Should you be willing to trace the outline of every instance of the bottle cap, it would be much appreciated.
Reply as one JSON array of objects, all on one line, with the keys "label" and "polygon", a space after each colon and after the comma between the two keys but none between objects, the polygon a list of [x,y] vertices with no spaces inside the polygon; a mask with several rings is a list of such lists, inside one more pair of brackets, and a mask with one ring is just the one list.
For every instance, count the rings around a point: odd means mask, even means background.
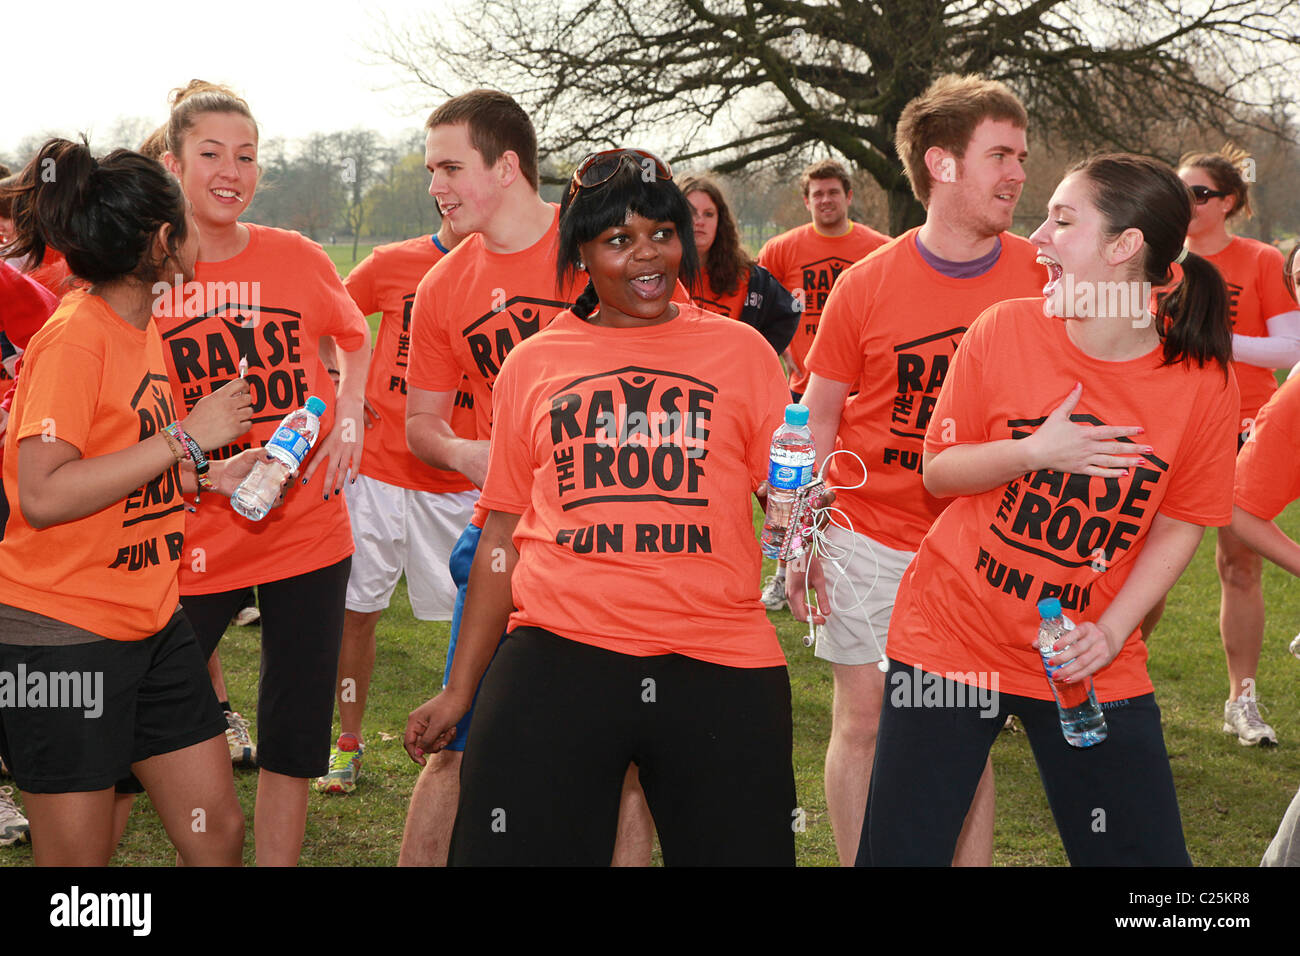
[{"label": "bottle cap", "polygon": [[311,396],[306,400],[305,408],[313,414],[319,417],[324,413],[327,407],[325,401],[315,396]]},{"label": "bottle cap", "polygon": [[1062,612],[1062,608],[1059,599],[1055,598],[1046,598],[1038,602],[1037,606],[1041,619],[1049,619],[1061,616]]},{"label": "bottle cap", "polygon": [[809,418],[809,409],[805,406],[801,404],[788,404],[785,409],[784,420],[786,424],[797,426],[806,426]]}]

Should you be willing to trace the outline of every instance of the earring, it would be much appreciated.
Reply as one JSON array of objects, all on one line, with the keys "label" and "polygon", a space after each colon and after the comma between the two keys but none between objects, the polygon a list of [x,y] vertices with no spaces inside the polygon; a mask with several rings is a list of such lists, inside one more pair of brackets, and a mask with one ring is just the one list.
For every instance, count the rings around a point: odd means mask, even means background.
[{"label": "earring", "polygon": [[580,260],[578,260],[577,265],[577,269],[580,271],[585,271],[585,264]]}]

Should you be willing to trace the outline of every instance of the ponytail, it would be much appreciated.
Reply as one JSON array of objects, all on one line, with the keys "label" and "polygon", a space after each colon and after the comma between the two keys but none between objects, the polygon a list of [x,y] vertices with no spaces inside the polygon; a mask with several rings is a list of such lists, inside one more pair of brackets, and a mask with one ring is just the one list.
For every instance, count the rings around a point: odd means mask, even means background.
[{"label": "ponytail", "polygon": [[1226,381],[1228,364],[1232,353],[1232,342],[1228,314],[1228,298],[1226,286],[1217,268],[1207,260],[1189,252],[1182,263],[1183,279],[1171,290],[1159,297],[1156,322],[1164,350],[1164,366],[1193,361],[1201,368],[1209,361],[1217,362],[1222,367]]},{"label": "ponytail", "polygon": [[[1143,279],[1158,288],[1171,282],[1171,267],[1182,253],[1193,210],[1193,194],[1171,168],[1158,160],[1130,154],[1100,154],[1077,164],[1071,172],[1084,174],[1092,186],[1093,199],[1106,224],[1105,234],[1112,238],[1133,227],[1143,233],[1144,249],[1141,266]],[[1226,288],[1217,269],[1206,260],[1189,252],[1182,263],[1183,279],[1176,287],[1160,296],[1157,308],[1157,330],[1164,348],[1164,364],[1217,362],[1222,368],[1226,381],[1232,352]]]},{"label": "ponytail", "polygon": [[72,273],[94,284],[132,277],[152,282],[162,264],[149,258],[151,244],[162,224],[171,225],[169,253],[174,253],[186,237],[185,203],[179,185],[158,163],[122,148],[97,161],[86,144],[52,138],[22,172],[0,191],[3,198],[12,201],[15,238],[6,251],[9,256],[30,256],[32,262],[42,262],[46,248],[58,249],[66,258]]},{"label": "ponytail", "polygon": [[588,278],[586,286],[572,307],[571,311],[586,322],[599,306],[599,301],[593,282]]}]

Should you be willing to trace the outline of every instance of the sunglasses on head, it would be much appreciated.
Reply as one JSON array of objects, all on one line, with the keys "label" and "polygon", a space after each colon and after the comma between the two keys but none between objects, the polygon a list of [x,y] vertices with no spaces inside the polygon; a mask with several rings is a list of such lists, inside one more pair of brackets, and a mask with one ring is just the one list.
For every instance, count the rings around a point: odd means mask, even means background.
[{"label": "sunglasses on head", "polygon": [[1195,203],[1198,205],[1203,205],[1211,198],[1221,198],[1230,196],[1233,193],[1227,191],[1215,190],[1203,185],[1194,185],[1189,187],[1194,196]]},{"label": "sunglasses on head", "polygon": [[578,166],[571,181],[568,196],[570,201],[580,189],[598,187],[612,179],[626,161],[631,162],[642,171],[645,180],[658,179],[671,182],[673,177],[670,165],[648,151],[628,148],[606,150],[588,155]]}]

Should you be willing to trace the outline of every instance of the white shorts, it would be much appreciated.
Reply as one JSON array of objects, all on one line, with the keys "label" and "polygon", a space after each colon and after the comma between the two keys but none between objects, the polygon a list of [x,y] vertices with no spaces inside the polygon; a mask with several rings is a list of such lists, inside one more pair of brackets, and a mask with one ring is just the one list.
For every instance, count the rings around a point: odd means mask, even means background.
[{"label": "white shorts", "polygon": [[446,566],[453,545],[470,520],[479,492],[475,490],[451,493],[415,491],[361,475],[346,487],[346,498],[351,520],[355,548],[347,587],[345,607],[351,611],[365,613],[386,610],[401,574],[406,573],[409,599],[414,617],[423,621],[451,620],[456,590]]},{"label": "white shorts", "polygon": [[891,549],[861,534],[831,524],[826,533],[829,545],[820,558],[831,606],[825,624],[818,628],[815,652],[817,657],[839,664],[858,665],[874,663],[884,658],[890,618],[902,577],[915,553]]}]

